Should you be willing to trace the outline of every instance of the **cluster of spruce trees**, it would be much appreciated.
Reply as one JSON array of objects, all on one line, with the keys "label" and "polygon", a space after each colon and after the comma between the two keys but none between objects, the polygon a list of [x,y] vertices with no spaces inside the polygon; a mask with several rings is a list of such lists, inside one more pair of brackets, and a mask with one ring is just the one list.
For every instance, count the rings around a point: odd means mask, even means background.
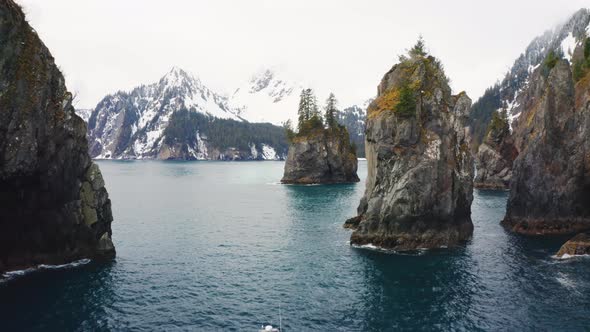
[{"label": "cluster of spruce trees", "polygon": [[298,112],[298,118],[297,131],[296,133],[290,119],[284,124],[289,141],[296,137],[302,137],[318,130],[336,130],[341,131],[346,129],[345,127],[337,122],[337,115],[339,111],[337,107],[338,102],[334,94],[332,92],[327,99],[324,108],[324,113],[322,114],[318,105],[316,96],[311,88],[301,90]]},{"label": "cluster of spruce trees", "polygon": [[250,150],[250,144],[254,144],[258,149],[263,144],[267,144],[275,148],[278,153],[284,153],[288,146],[285,133],[280,126],[275,126],[269,123],[255,123],[241,122],[230,119],[223,119],[215,118],[205,115],[194,110],[182,109],[173,113],[164,132],[165,142],[170,145],[175,143],[192,142],[196,141],[197,132],[206,137],[211,144],[220,149],[224,149],[232,147],[244,150]]}]

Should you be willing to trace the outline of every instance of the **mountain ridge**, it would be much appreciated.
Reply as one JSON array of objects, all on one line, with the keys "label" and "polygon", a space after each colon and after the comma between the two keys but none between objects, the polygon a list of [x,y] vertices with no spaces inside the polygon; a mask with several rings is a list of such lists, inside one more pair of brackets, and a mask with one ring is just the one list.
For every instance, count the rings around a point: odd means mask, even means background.
[{"label": "mountain ridge", "polygon": [[[121,91],[105,96],[88,115],[86,109],[78,112],[88,117],[88,134],[91,156],[96,159],[170,159],[273,160],[285,158],[287,145],[283,128],[276,125],[296,117],[300,90],[304,85],[282,79],[271,69],[261,70],[250,78],[247,85],[236,89],[232,97],[211,90],[197,77],[174,65],[159,81],[149,84],[143,84],[128,91]],[[341,123],[352,128],[351,138],[364,154],[364,128],[364,111],[357,106],[352,106],[341,111],[338,118]],[[222,135],[217,132],[223,128],[234,128],[233,132]],[[173,118],[174,114],[182,111],[190,112]],[[357,110],[354,116],[348,113],[349,109]],[[203,132],[203,128],[212,131],[213,135]],[[173,141],[165,135],[175,134]]]}]

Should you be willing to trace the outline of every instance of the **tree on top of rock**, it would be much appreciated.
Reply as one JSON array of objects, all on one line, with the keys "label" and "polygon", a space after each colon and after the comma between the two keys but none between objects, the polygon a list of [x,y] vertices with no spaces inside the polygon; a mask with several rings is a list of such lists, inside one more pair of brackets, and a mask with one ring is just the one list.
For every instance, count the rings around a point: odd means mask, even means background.
[{"label": "tree on top of rock", "polygon": [[495,141],[499,141],[505,136],[510,134],[510,127],[507,112],[504,108],[502,111],[493,113],[492,118],[488,127],[488,135],[491,139]]},{"label": "tree on top of rock", "polygon": [[426,56],[427,54],[423,37],[420,35],[415,45],[411,48],[409,52],[410,56]]},{"label": "tree on top of rock", "polygon": [[301,126],[308,118],[309,120],[309,113],[307,112],[308,108],[307,106],[306,89],[305,89],[301,91],[298,112],[298,130],[301,130]]},{"label": "tree on top of rock", "polygon": [[312,129],[319,127],[323,127],[323,123],[322,116],[319,111],[316,98],[313,90],[308,88],[303,90],[300,95],[300,100],[298,112],[298,129],[299,133],[305,133]]},{"label": "tree on top of rock", "polygon": [[326,125],[328,128],[332,128],[336,127],[337,124],[336,119],[336,115],[338,111],[337,106],[337,101],[335,95],[331,93],[326,101],[325,112],[325,119]]}]

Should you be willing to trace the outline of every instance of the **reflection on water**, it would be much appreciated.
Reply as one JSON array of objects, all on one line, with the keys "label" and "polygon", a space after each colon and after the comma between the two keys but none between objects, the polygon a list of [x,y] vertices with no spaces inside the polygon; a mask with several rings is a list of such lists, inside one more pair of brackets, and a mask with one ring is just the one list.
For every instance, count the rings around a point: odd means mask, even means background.
[{"label": "reflection on water", "polygon": [[[550,258],[564,240],[531,239],[506,233],[499,224],[504,212],[507,196],[505,192],[476,191],[473,206],[474,238],[468,245],[462,248],[401,255],[353,248],[348,243],[350,232],[342,228],[342,223],[354,214],[364,188],[364,182],[350,185],[310,186],[277,185],[283,170],[282,162],[106,162],[99,162],[113,202],[114,238],[118,253],[116,261],[106,265],[92,263],[75,269],[36,272],[15,280],[0,284],[0,318],[3,330],[139,330],[255,330],[262,321],[277,321],[279,305],[283,314],[283,326],[291,330],[367,331],[428,329],[437,330],[580,330],[585,327],[590,308],[590,259],[563,261]],[[366,163],[361,161],[359,174],[365,179]]]}]

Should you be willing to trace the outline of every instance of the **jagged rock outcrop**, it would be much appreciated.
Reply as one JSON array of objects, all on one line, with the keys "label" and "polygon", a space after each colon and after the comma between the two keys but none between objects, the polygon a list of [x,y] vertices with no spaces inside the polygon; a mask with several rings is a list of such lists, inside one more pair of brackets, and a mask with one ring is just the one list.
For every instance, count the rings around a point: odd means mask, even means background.
[{"label": "jagged rock outcrop", "polygon": [[72,104],[72,96],[66,89],[63,76],[55,64],[53,58],[34,30],[29,26],[21,9],[11,0],[0,0],[0,220],[0,271],[32,266],[39,264],[59,264],[82,258],[101,258],[114,256],[115,250],[111,240],[111,205],[99,168],[90,159],[86,137],[86,126],[83,120],[75,114]]},{"label": "jagged rock outcrop", "polygon": [[349,140],[349,136],[347,131],[342,125],[336,128],[330,129],[319,129],[305,135],[299,135],[293,138],[289,148],[284,170],[284,175],[281,182],[287,184],[319,184],[350,183],[360,181],[357,172],[358,163],[355,151]]},{"label": "jagged rock outcrop", "polygon": [[471,204],[473,197],[473,159],[470,152],[466,126],[471,104],[470,99],[464,92],[452,97],[448,81],[438,60],[426,54],[418,44],[410,53],[410,58],[401,57],[401,61],[385,74],[379,86],[377,99],[369,106],[366,135],[366,147],[368,167],[366,190],[358,209],[358,216],[348,221],[344,226],[355,229],[351,236],[351,244],[359,245],[370,244],[394,250],[406,250],[455,246],[469,239],[472,235]]},{"label": "jagged rock outcrop", "polygon": [[[530,89],[527,93],[534,96],[520,118],[514,135],[522,140],[519,156],[514,163],[506,216],[501,223],[511,230],[520,233],[533,235],[552,234],[571,234],[590,229],[590,139],[590,79],[589,75],[575,83],[569,61],[560,59],[547,60],[532,76]],[[590,59],[589,53],[586,60]]]},{"label": "jagged rock outcrop", "polygon": [[563,245],[557,253],[556,256],[560,258],[566,258],[574,256],[586,255],[590,255],[590,235],[586,233],[580,233],[569,240]]},{"label": "jagged rock outcrop", "polygon": [[512,175],[512,167],[514,159],[518,156],[518,151],[515,146],[511,133],[508,121],[505,114],[500,114],[496,112],[493,116],[484,142],[480,146],[476,158],[477,173],[474,184],[475,188],[492,189],[508,189],[510,180]]}]

